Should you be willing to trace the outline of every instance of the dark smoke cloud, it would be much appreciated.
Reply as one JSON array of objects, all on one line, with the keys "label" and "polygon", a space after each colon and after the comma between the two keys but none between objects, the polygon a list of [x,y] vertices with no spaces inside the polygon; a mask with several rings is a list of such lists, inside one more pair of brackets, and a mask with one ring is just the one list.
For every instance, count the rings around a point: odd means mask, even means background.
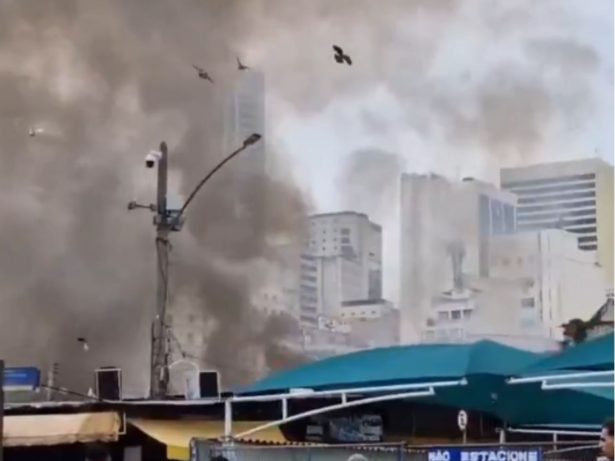
[{"label": "dark smoke cloud", "polygon": [[[0,151],[3,160],[0,241],[5,249],[1,284],[3,317],[0,350],[9,364],[32,364],[45,367],[54,361],[60,362],[61,384],[82,389],[90,384],[92,368],[113,363],[125,368],[128,392],[142,393],[146,388],[155,263],[151,216],[127,213],[126,202],[134,198],[149,201],[153,195],[152,178],[143,167],[143,155],[164,139],[169,143],[173,188],[185,197],[200,177],[222,158],[222,104],[236,77],[234,58],[241,35],[240,2],[82,1],[16,2],[4,0],[0,3]],[[254,372],[253,366],[234,375],[230,369],[244,346],[254,348],[254,341],[243,341],[266,330],[267,321],[258,329],[249,305],[250,271],[263,261],[276,264],[266,238],[270,235],[294,235],[304,214],[304,200],[292,185],[271,181],[261,175],[240,180],[231,171],[214,179],[192,205],[184,233],[174,236],[172,294],[193,293],[193,300],[215,323],[206,360],[229,374],[228,385]],[[191,63],[205,65],[217,81],[216,86],[204,85],[194,74]],[[265,362],[277,338],[271,334],[260,337]],[[92,348],[88,354],[82,351],[75,338],[86,337]],[[39,126],[45,131],[34,139],[27,136],[29,126]]]},{"label": "dark smoke cloud", "polygon": [[[408,128],[427,140],[443,136],[448,145],[476,148],[485,156],[527,158],[544,148],[544,126],[562,115],[571,126],[592,111],[591,79],[580,74],[571,79],[562,71],[554,80],[543,75],[545,47],[553,51],[554,67],[568,68],[570,60],[592,66],[591,54],[577,46],[545,45],[535,26],[547,15],[560,25],[571,21],[555,1],[535,8],[510,7],[510,2],[462,2],[454,0],[336,0],[210,0],[163,1],[159,0],[50,0],[44,1],[0,0],[0,154],[2,159],[0,209],[4,218],[0,238],[4,252],[0,285],[3,315],[0,350],[10,363],[40,363],[60,359],[66,375],[84,383],[92,366],[109,361],[129,368],[147,362],[154,273],[152,230],[148,216],[125,213],[125,201],[135,198],[148,200],[154,192],[142,166],[142,155],[164,138],[170,146],[175,191],[184,195],[221,156],[222,104],[237,76],[235,56],[266,73],[268,91],[300,113],[316,113],[337,99],[351,100],[379,84],[400,100],[407,113]],[[174,295],[189,293],[218,326],[207,359],[222,364],[245,338],[259,337],[265,326],[253,330],[242,325],[257,325],[248,319],[224,339],[225,322],[246,317],[249,291],[253,282],[249,272],[271,257],[267,235],[293,234],[300,225],[306,204],[294,187],[257,178],[239,181],[229,172],[213,180],[192,207],[185,232],[174,237],[173,268]],[[498,62],[491,74],[482,76],[471,61],[461,73],[457,87],[433,71],[443,39],[466,19],[463,8],[476,8],[488,41],[513,33],[528,38],[522,65]],[[339,41],[355,60],[352,69],[333,65],[329,47]],[[88,336],[93,348],[87,357],[74,349],[76,336]],[[205,67],[217,83],[213,86],[196,78],[191,63]],[[47,131],[36,139],[26,136],[29,125],[39,125]],[[141,378],[134,386],[146,386]]]}]

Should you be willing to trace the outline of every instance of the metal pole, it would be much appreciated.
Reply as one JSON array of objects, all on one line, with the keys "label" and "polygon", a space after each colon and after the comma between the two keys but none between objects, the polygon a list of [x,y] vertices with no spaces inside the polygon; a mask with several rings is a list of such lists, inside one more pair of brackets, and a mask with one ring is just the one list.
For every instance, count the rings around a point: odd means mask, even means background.
[{"label": "metal pole", "polygon": [[160,147],[161,157],[158,163],[157,194],[157,202],[155,222],[156,227],[157,273],[156,311],[152,327],[152,347],[151,380],[151,398],[163,399],[167,396],[168,380],[168,359],[167,330],[165,326],[167,300],[168,296],[168,256],[169,246],[168,242],[169,228],[167,209],[167,189],[168,155],[166,142],[161,142]]},{"label": "metal pole", "polygon": [[0,359],[0,461],[4,460],[3,459],[3,428],[4,406],[4,392],[3,388],[4,384],[4,361]]},{"label": "metal pole", "polygon": [[224,436],[225,440],[230,440],[232,437],[232,425],[233,415],[232,402],[229,400],[225,400],[224,405]]}]

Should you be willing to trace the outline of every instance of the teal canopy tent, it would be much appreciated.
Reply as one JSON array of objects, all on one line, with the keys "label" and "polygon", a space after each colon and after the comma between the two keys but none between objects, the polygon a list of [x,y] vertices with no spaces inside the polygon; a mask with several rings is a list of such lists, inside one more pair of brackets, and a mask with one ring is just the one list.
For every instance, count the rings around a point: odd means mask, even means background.
[{"label": "teal canopy tent", "polygon": [[520,372],[511,382],[499,405],[499,415],[513,425],[584,426],[588,425],[599,426],[605,419],[613,417],[613,334],[609,334],[569,348],[538,361]]},{"label": "teal canopy tent", "polygon": [[[481,341],[471,344],[425,344],[374,349],[334,357],[311,363],[295,369],[274,374],[244,389],[242,395],[283,392],[295,389],[329,390],[373,387],[412,383],[427,383],[437,381],[468,378],[471,385],[472,377],[495,378],[496,382],[502,384],[505,378],[518,373],[537,360],[537,355],[489,341]],[[490,392],[488,387],[476,392]]]},{"label": "teal canopy tent", "polygon": [[515,426],[538,425],[556,427],[571,427],[594,426],[598,427],[607,419],[613,417],[613,388],[581,389],[564,389],[548,391],[541,389],[540,383],[530,383],[525,385],[510,386],[503,392],[497,406],[498,416],[509,424]]},{"label": "teal canopy tent", "polygon": [[613,332],[578,345],[567,348],[561,352],[547,357],[533,364],[522,372],[521,376],[536,376],[542,374],[571,373],[581,371],[606,371],[613,370],[614,364],[614,339]]}]

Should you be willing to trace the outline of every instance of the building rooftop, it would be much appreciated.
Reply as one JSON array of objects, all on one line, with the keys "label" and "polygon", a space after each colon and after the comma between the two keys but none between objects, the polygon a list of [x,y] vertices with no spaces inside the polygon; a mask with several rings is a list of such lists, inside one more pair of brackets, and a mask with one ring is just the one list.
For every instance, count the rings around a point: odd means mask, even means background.
[{"label": "building rooftop", "polygon": [[333,217],[348,216],[352,216],[357,217],[364,218],[368,220],[372,226],[378,229],[381,229],[381,226],[371,221],[368,215],[364,213],[354,211],[344,210],[345,211],[333,212],[321,213],[310,215],[308,219],[316,219]]}]

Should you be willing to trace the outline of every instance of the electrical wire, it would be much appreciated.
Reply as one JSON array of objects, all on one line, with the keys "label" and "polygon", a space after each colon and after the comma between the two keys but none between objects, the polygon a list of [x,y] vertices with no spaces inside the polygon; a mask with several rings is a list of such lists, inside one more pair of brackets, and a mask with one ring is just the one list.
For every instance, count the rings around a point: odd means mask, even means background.
[{"label": "electrical wire", "polygon": [[106,400],[102,399],[97,396],[93,396],[89,395],[76,391],[64,388],[62,388],[46,385],[41,384],[37,387],[44,389],[52,390],[59,393],[76,396],[87,399],[88,400],[92,400],[97,402],[112,403],[111,401]]}]

